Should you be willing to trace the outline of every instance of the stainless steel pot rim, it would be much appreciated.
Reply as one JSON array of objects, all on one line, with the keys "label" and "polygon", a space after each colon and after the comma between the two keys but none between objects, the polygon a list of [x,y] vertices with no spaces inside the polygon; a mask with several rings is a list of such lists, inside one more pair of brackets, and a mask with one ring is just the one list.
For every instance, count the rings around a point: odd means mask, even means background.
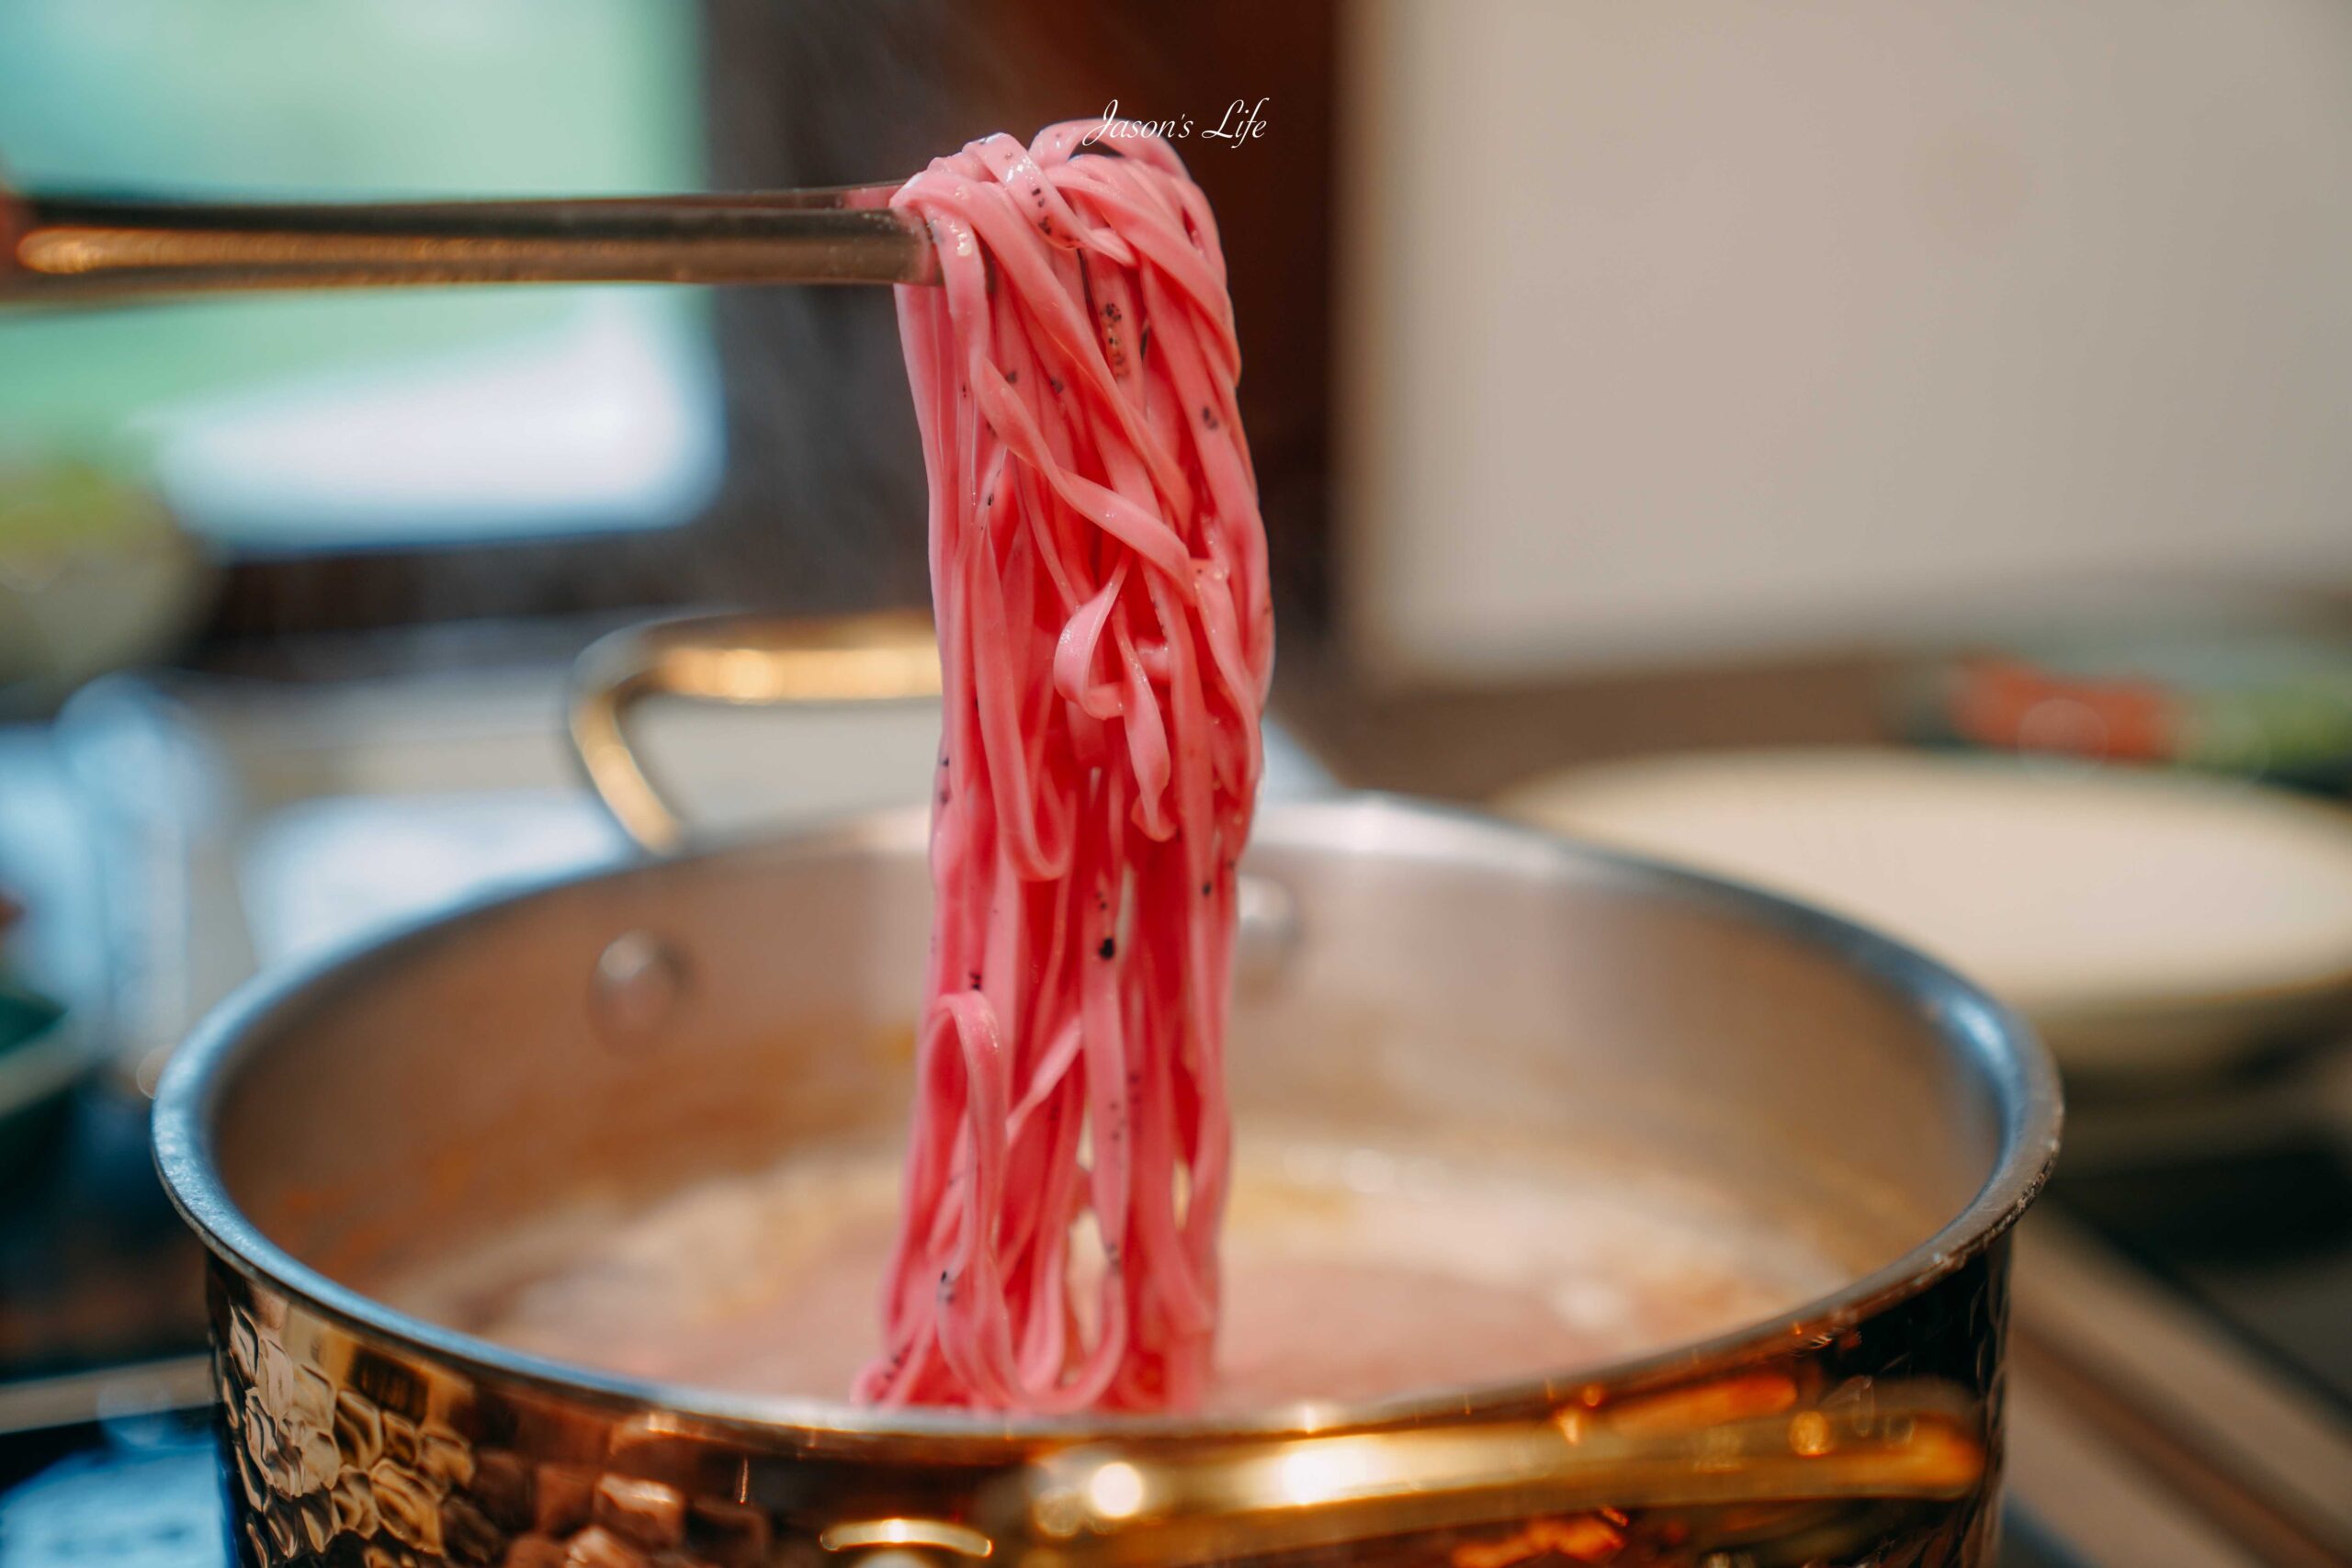
[{"label": "stainless steel pot rim", "polygon": [[557,1395],[772,1435],[785,1429],[842,1439],[922,1438],[1012,1447],[1114,1437],[1196,1438],[1294,1434],[1460,1417],[1480,1409],[1558,1402],[1593,1386],[1644,1385],[1700,1367],[1729,1366],[1781,1354],[1955,1269],[2004,1232],[2041,1189],[2056,1156],[2062,1112],[2058,1074],[2041,1043],[2017,1014],[1933,959],[1836,916],[1758,889],[1505,822],[1465,808],[1389,795],[1355,794],[1263,808],[1252,842],[1302,848],[1363,849],[1526,876],[1557,869],[1564,859],[1654,895],[1690,898],[1740,915],[1831,953],[1910,1002],[1975,1060],[1999,1100],[2002,1145],[1990,1177],[1962,1210],[1902,1258],[1792,1312],[1641,1358],[1502,1381],[1342,1403],[1309,1403],[1204,1416],[1011,1416],[938,1409],[891,1409],[651,1382],[525,1353],[399,1312],[310,1268],[273,1243],[232,1201],[216,1170],[211,1122],[223,1086],[266,1018],[338,983],[348,969],[396,962],[410,945],[569,885],[619,875],[650,875],[749,851],[787,859],[858,848],[903,849],[923,841],[923,809],[856,816],[828,827],[704,850],[671,860],[595,870],[480,901],[249,982],[211,1011],[175,1055],[157,1089],[153,1129],[158,1170],[177,1209],[217,1257],[243,1274],[367,1337],[419,1348],[479,1376],[535,1384]]}]

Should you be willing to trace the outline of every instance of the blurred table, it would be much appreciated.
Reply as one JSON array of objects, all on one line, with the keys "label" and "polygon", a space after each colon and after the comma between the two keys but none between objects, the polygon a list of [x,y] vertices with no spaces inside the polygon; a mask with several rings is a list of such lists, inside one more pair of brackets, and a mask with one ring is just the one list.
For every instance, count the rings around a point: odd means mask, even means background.
[{"label": "blurred table", "polygon": [[1276,685],[1280,709],[1299,737],[1348,785],[1478,803],[1516,783],[1569,765],[1670,750],[1732,747],[1863,743],[1890,739],[1886,694],[1902,662],[1862,654],[1544,681],[1387,685],[1318,655],[1318,649],[1283,646]]}]

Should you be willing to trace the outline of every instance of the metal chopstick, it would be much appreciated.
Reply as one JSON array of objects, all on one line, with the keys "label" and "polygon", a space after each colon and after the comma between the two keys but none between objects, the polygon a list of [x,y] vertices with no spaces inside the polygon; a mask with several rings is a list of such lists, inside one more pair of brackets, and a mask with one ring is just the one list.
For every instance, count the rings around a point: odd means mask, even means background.
[{"label": "metal chopstick", "polygon": [[936,254],[920,220],[888,209],[888,186],[730,195],[403,203],[224,203],[76,195],[0,193],[0,304],[66,304],[196,292],[570,282],[926,284],[937,282]]}]

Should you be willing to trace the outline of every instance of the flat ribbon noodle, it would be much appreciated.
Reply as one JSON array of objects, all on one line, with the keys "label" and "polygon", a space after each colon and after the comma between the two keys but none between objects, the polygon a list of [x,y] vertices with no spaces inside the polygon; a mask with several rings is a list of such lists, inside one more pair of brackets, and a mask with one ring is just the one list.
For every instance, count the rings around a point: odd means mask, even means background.
[{"label": "flat ribbon noodle", "polygon": [[929,477],[931,560],[945,697],[931,847],[935,907],[902,1213],[883,1295],[884,1351],[857,1382],[862,1400],[1040,1412],[1194,1407],[1206,1393],[1218,1309],[1216,1240],[1230,1160],[1222,1064],[1236,917],[1234,864],[1247,839],[1261,763],[1259,727],[1273,653],[1263,530],[1233,391],[1240,365],[1222,254],[1206,202],[1165,142],[1121,121],[1050,126],[1028,146],[997,135],[935,162],[892,198],[930,224],[945,287],[899,288],[898,310]]}]

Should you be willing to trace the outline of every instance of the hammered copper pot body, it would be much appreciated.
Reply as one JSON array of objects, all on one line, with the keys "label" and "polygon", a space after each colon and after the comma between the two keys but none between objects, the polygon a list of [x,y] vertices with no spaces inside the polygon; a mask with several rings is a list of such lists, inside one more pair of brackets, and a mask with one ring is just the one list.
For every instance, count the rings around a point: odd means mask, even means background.
[{"label": "hammered copper pot body", "polygon": [[1834,920],[1770,898],[1437,809],[1359,798],[1268,810],[1251,853],[1230,1072],[1240,1137],[1268,1116],[1375,1145],[1442,1135],[1471,1146],[1580,1137],[1644,1145],[1853,1258],[1850,1285],[1785,1317],[1624,1366],[1530,1370],[1518,1383],[1229,1418],[1021,1421],[875,1411],[653,1385],[534,1359],[401,1314],[369,1296],[370,1284],[589,1190],[640,1197],[854,1134],[888,1137],[902,1118],[927,899],[921,820],[899,817],[594,876],[471,910],[233,1000],[175,1060],[158,1100],[158,1151],[168,1185],[212,1250],[211,1311],[234,1530],[248,1568],[288,1563],[672,1565],[1017,1560],[1045,1565],[1316,1560],[1510,1568],[1520,1562],[1976,1562],[1987,1561],[1998,1470],[2006,1233],[2055,1151],[2057,1097],[2046,1059],[2007,1013],[1928,961]]}]

